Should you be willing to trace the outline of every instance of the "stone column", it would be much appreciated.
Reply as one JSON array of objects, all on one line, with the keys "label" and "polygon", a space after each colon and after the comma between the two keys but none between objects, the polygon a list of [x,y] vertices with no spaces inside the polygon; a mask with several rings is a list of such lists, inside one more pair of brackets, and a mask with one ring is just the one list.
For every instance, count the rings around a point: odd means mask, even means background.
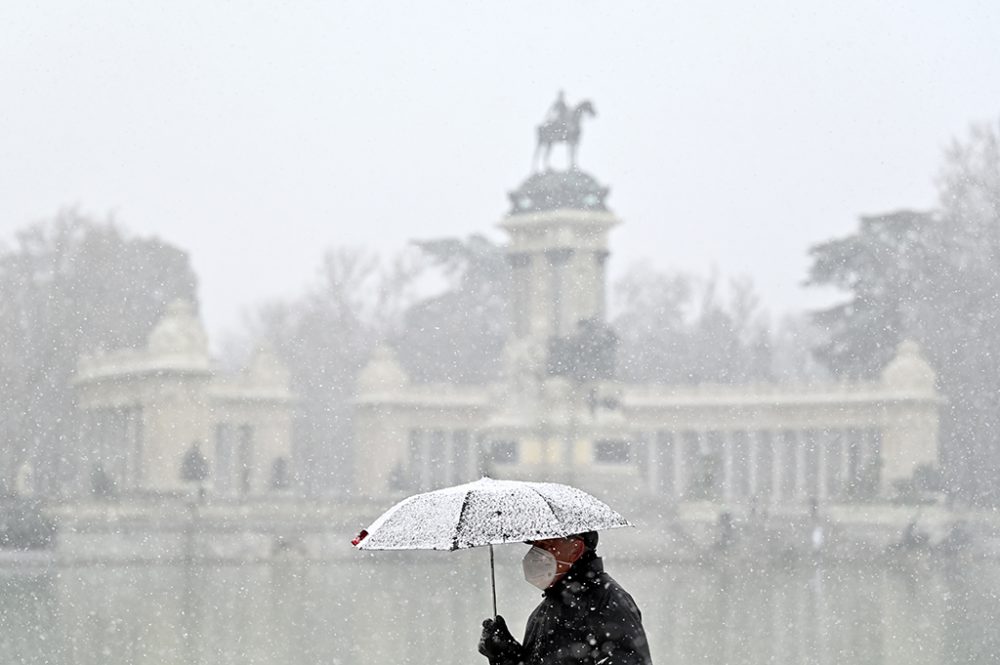
[{"label": "stone column", "polygon": [[773,492],[773,478],[774,450],[771,431],[763,429],[759,429],[754,432],[754,441],[753,445],[754,455],[754,496],[763,499],[765,503],[770,502]]},{"label": "stone column", "polygon": [[512,303],[513,335],[518,339],[525,337],[530,333],[532,310],[531,293],[531,256],[525,252],[510,253],[507,258],[512,270]]},{"label": "stone column", "polygon": [[647,465],[648,463],[648,477],[646,483],[646,490],[655,495],[659,494],[660,476],[660,463],[661,455],[665,454],[661,449],[661,442],[657,433],[653,431],[653,434],[646,443],[648,453]]},{"label": "stone column", "polygon": [[442,480],[444,486],[450,486],[456,484],[457,466],[455,457],[454,430],[445,430],[440,445],[441,450],[437,451],[439,458],[439,462],[442,466],[444,471]]},{"label": "stone column", "polygon": [[832,452],[831,450],[832,442],[828,430],[817,431],[815,442],[817,461],[817,470],[816,479],[817,483],[816,492],[816,496],[819,501],[824,502],[828,495],[828,472],[830,465],[828,462],[828,458]]},{"label": "stone column", "polygon": [[800,501],[804,499],[807,493],[805,468],[806,464],[806,452],[803,443],[804,437],[797,431],[794,436],[795,456],[795,493],[794,498]]},{"label": "stone column", "polygon": [[552,324],[553,313],[550,308],[550,302],[552,298],[552,267],[542,254],[534,256],[528,270],[529,276],[530,292],[527,323],[529,334],[537,339],[546,339],[555,333]]},{"label": "stone column", "polygon": [[652,439],[657,450],[656,465],[656,491],[673,500],[676,499],[675,470],[675,444],[671,432],[659,430],[653,433]]},{"label": "stone column", "polygon": [[853,481],[851,470],[851,454],[850,450],[851,442],[847,430],[842,430],[840,438],[840,454],[841,456],[840,475],[841,473],[838,500],[844,500],[846,493],[847,485]]},{"label": "stone column", "polygon": [[722,460],[723,472],[723,500],[727,503],[733,502],[734,496],[734,441],[732,432],[724,430],[720,432],[720,452]]},{"label": "stone column", "polygon": [[582,250],[567,250],[568,258],[562,269],[562,283],[565,287],[562,292],[563,299],[562,318],[562,325],[565,335],[574,332],[578,321],[582,319],[592,318],[594,309],[594,290],[597,286],[594,281],[595,271],[592,264],[592,257],[590,252]]},{"label": "stone column", "polygon": [[771,437],[772,447],[772,479],[771,504],[777,506],[783,498],[782,491],[784,474],[788,472],[784,467],[786,444],[781,435],[781,431],[774,431]]},{"label": "stone column", "polygon": [[673,492],[674,496],[678,501],[683,498],[687,480],[685,465],[684,450],[687,444],[681,432],[676,432],[673,444],[673,461],[674,485]]},{"label": "stone column", "polygon": [[487,467],[487,436],[481,431],[472,431],[469,439],[471,460],[470,461],[470,478],[474,480],[482,475],[486,475]]},{"label": "stone column", "polygon": [[[76,482],[76,488],[79,493],[86,495],[90,493],[90,467],[83,461],[92,459],[95,447],[96,433],[95,419],[92,409],[88,408],[83,411],[81,426],[81,439],[83,446],[83,455],[77,456],[74,462],[74,470]],[[33,463],[35,460],[27,460]]]},{"label": "stone column", "polygon": [[[133,408],[125,408],[125,440],[124,453],[126,457],[126,476],[123,480],[123,487],[130,491],[140,489],[142,476],[142,463],[141,442],[139,438],[138,418],[137,409]],[[206,454],[211,455],[211,451],[202,451]]]},{"label": "stone column", "polygon": [[462,435],[461,439],[458,444],[462,446],[462,453],[464,462],[463,473],[464,477],[462,482],[468,482],[477,479],[478,475],[477,471],[478,467],[477,448],[474,443],[474,437],[472,431],[463,429],[459,431]]},{"label": "stone column", "polygon": [[427,490],[430,482],[429,471],[430,441],[429,430],[419,429],[415,433],[417,438],[416,447],[419,452],[419,456],[417,460],[416,477],[419,491]]},{"label": "stone column", "polygon": [[875,428],[865,428],[863,435],[863,442],[864,457],[867,464],[876,464],[880,466],[877,492],[885,496],[887,483],[883,466],[883,454],[881,438],[882,434],[880,430]]},{"label": "stone column", "polygon": [[605,266],[610,253],[606,250],[600,250],[594,253],[594,259],[596,266],[594,273],[595,277],[592,291],[593,297],[597,299],[592,305],[593,316],[600,321],[604,321],[606,316],[606,296],[605,292],[606,284],[605,273],[606,269]]},{"label": "stone column", "polygon": [[568,281],[572,287],[572,279],[567,279],[571,274],[568,268],[574,253],[572,249],[564,248],[547,250],[545,254],[550,272],[550,292],[551,334],[559,337],[574,333],[576,321],[571,321],[573,309],[573,288],[565,288]]}]

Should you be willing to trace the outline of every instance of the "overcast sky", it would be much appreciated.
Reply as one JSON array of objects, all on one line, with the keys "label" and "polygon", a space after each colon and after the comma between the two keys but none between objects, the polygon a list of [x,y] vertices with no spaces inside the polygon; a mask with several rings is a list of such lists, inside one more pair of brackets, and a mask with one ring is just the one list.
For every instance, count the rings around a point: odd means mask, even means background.
[{"label": "overcast sky", "polygon": [[600,116],[585,125],[579,163],[612,188],[609,205],[626,223],[612,233],[613,273],[644,257],[661,268],[751,275],[772,314],[816,304],[818,296],[802,289],[809,245],[853,230],[858,214],[933,205],[943,148],[972,123],[1000,118],[1000,5],[995,2],[655,2],[465,2],[426,0],[417,3],[199,2],[11,2],[0,5],[0,237],[8,242],[16,229],[71,205],[101,218],[109,212],[135,233],[155,234],[189,251],[198,276],[205,318],[213,335],[238,326],[240,311],[269,298],[299,292],[314,279],[323,248],[347,244],[394,252],[410,239],[490,232],[508,207],[506,193],[528,176],[536,126],[561,87],[570,101],[592,98]]}]

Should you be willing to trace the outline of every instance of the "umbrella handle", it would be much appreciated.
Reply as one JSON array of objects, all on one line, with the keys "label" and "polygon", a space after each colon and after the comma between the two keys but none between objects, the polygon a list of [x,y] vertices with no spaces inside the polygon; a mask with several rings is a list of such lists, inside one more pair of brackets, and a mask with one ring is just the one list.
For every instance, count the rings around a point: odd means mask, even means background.
[{"label": "umbrella handle", "polygon": [[493,615],[495,619],[497,615],[496,589],[495,576],[494,553],[492,544],[489,545],[490,557],[491,576],[492,598]]}]

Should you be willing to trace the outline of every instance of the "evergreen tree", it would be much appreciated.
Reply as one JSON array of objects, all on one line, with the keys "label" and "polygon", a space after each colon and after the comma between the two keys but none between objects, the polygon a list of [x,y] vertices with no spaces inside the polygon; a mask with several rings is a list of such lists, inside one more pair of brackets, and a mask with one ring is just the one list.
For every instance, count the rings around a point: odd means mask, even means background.
[{"label": "evergreen tree", "polygon": [[510,270],[503,248],[482,235],[474,235],[466,239],[450,238],[416,242],[430,268],[439,272],[448,283],[441,293],[419,300],[407,309],[400,332],[395,341],[402,363],[415,380],[430,382],[481,383],[497,378],[501,369],[503,349],[508,333],[508,293]]},{"label": "evergreen tree", "polygon": [[403,312],[410,301],[414,275],[419,271],[411,257],[403,255],[386,264],[375,255],[352,248],[335,248],[324,253],[319,281],[301,297],[290,301],[278,301],[260,306],[249,324],[251,338],[265,340],[287,366],[291,375],[293,391],[300,396],[300,408],[296,411],[294,433],[294,468],[302,470],[302,483],[307,493],[318,494],[350,486],[349,472],[352,464],[352,400],[358,373],[366,364],[376,342],[390,338],[399,328]]},{"label": "evergreen tree", "polygon": [[902,338],[913,338],[921,344],[939,375],[939,386],[947,399],[942,425],[942,461],[945,466],[947,485],[970,498],[997,503],[1000,474],[1000,301],[1000,137],[995,126],[975,126],[966,141],[955,141],[949,150],[939,180],[940,208],[929,212],[902,211],[863,219],[857,233],[813,247],[810,284],[837,286],[849,295],[846,301],[815,314],[815,319],[825,330],[829,340],[818,349],[819,356],[837,373],[869,377],[885,364]]},{"label": "evergreen tree", "polygon": [[180,473],[181,479],[186,482],[193,483],[202,483],[208,478],[209,472],[209,468],[207,460],[201,451],[199,442],[193,442],[186,452],[182,462]]}]

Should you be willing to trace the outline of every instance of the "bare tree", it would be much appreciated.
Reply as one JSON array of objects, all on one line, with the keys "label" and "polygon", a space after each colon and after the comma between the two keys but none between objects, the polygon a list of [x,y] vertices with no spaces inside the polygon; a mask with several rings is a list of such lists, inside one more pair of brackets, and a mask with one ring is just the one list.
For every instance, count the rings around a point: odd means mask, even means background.
[{"label": "bare tree", "polygon": [[351,402],[358,373],[366,363],[376,342],[393,336],[413,295],[415,280],[420,271],[419,263],[413,256],[398,256],[386,263],[371,253],[355,248],[337,248],[326,251],[321,262],[318,281],[300,298],[263,304],[251,315],[247,323],[250,339],[266,341],[289,367],[295,392],[301,397],[295,421],[295,453],[293,463],[308,493],[322,493],[346,486],[352,461]]},{"label": "bare tree", "polygon": [[706,382],[737,383],[771,378],[770,338],[766,319],[751,281],[746,278],[732,280],[726,293],[720,289],[717,274],[702,280],[687,274],[657,271],[646,264],[638,264],[629,270],[614,286],[616,316],[612,324],[620,336],[619,375],[628,381],[682,384]]},{"label": "bare tree", "polygon": [[133,237],[110,220],[95,221],[74,210],[64,210],[53,219],[28,226],[17,233],[15,245],[0,252],[0,412],[0,443],[7,452],[0,481],[8,490],[18,469],[27,462],[34,467],[35,490],[45,494],[56,494],[69,475],[84,473],[77,453],[71,451],[76,442],[76,419],[70,384],[79,354],[99,349],[140,346],[170,300],[181,297],[194,301],[196,281],[186,253],[157,239]]}]

